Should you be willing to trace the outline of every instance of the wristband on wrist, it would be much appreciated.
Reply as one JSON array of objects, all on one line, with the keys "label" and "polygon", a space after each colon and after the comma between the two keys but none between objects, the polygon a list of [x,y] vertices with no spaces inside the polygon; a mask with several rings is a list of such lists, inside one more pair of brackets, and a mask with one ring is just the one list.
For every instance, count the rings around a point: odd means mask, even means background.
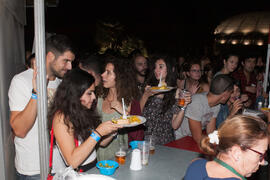
[{"label": "wristband on wrist", "polygon": [[33,99],[37,99],[37,95],[33,93],[32,94],[31,98]]},{"label": "wristband on wrist", "polygon": [[97,142],[102,138],[100,137],[93,131],[90,136],[91,137]]}]

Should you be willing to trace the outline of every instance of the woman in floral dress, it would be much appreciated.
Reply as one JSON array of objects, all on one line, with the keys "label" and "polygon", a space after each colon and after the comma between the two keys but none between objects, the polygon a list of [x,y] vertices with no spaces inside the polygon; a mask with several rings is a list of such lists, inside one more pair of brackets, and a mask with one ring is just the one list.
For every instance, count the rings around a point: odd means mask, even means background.
[{"label": "woman in floral dress", "polygon": [[148,86],[147,86],[144,94],[141,100],[141,106],[143,109],[143,116],[147,119],[145,124],[147,129],[145,133],[152,134],[156,137],[156,144],[165,144],[174,140],[174,129],[178,129],[182,122],[184,115],[185,107],[190,103],[191,99],[190,93],[186,93],[185,98],[185,105],[182,107],[178,106],[178,95],[180,91],[179,89],[174,89],[170,91],[161,93],[157,93],[152,91],[150,86],[157,86],[161,77],[162,84],[168,86],[172,87],[176,87],[176,77],[174,73],[168,57],[163,55],[159,55],[152,59],[155,65],[155,69],[151,73],[147,82]]}]

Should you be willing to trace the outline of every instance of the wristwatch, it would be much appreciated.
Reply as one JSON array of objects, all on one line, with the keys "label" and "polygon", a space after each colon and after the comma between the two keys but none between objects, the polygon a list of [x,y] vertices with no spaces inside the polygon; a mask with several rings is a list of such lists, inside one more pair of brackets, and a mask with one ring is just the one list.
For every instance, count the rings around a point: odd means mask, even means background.
[{"label": "wristwatch", "polygon": [[32,93],[36,95],[38,93],[33,89],[32,88]]},{"label": "wristwatch", "polygon": [[185,111],[186,107],[181,107],[180,109],[183,111]]}]

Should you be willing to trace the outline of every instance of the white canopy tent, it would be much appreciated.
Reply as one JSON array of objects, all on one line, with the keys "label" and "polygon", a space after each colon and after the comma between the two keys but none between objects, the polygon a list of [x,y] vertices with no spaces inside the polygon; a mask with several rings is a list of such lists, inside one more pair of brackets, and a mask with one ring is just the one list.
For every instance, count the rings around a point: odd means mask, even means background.
[{"label": "white canopy tent", "polygon": [[265,92],[268,84],[269,74],[270,45],[270,12],[266,11],[262,11],[260,12],[250,12],[237,15],[231,17],[223,21],[216,27],[214,32],[215,38],[216,43],[222,45],[228,45],[235,46],[239,45],[248,46],[252,45],[257,46],[268,46],[267,53],[266,63],[266,67],[264,79],[264,90]]}]

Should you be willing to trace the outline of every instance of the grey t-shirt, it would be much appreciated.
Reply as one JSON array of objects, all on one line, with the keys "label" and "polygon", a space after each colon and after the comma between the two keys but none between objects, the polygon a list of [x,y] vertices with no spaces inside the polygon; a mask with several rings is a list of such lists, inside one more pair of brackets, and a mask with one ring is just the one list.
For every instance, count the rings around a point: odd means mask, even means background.
[{"label": "grey t-shirt", "polygon": [[187,107],[183,121],[180,127],[175,131],[175,135],[176,139],[179,139],[185,136],[191,136],[191,132],[189,127],[188,118],[192,119],[193,120],[201,122],[202,128],[204,130],[212,118],[216,118],[218,113],[220,109],[220,105],[217,105],[213,107],[208,106],[207,92],[203,92],[203,93],[194,94],[192,97],[192,101]]},{"label": "grey t-shirt", "polygon": [[222,71],[218,71],[213,77],[212,79],[213,79],[218,75],[223,74]]}]

